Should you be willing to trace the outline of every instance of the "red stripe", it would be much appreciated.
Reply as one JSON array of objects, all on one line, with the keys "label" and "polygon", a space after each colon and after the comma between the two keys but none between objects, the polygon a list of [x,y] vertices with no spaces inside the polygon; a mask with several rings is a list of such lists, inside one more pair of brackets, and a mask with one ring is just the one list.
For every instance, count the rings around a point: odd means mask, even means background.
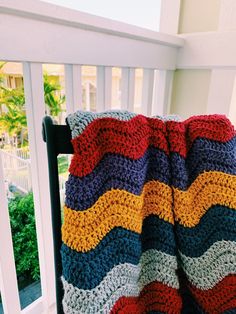
[{"label": "red stripe", "polygon": [[73,174],[77,176],[83,176],[91,172],[104,155],[106,153],[117,153],[129,158],[136,159],[142,157],[147,149],[151,145],[163,150],[167,154],[171,151],[176,152],[185,157],[194,140],[198,137],[202,137],[222,142],[230,140],[234,135],[234,129],[231,123],[226,117],[219,115],[193,117],[183,122],[169,121],[165,123],[161,119],[148,118],[138,114],[137,116],[128,121],[122,121],[112,118],[103,118],[95,120],[88,125],[82,134],[72,140],[72,144],[75,152],[69,170]]},{"label": "red stripe", "polygon": [[168,135],[170,147],[170,151],[179,153],[182,157],[186,157],[187,153],[191,147],[194,141],[198,138],[206,138],[210,140],[218,141],[223,143],[229,141],[236,133],[233,126],[230,121],[226,116],[222,115],[204,115],[202,116],[194,116],[182,122],[171,121],[167,121],[166,123],[169,135]]},{"label": "red stripe", "polygon": [[229,275],[223,279],[215,286],[211,289],[207,290],[203,290],[199,289],[188,283],[187,285],[191,292],[193,296],[200,306],[208,313],[215,314],[222,313],[225,311],[236,307],[236,275]]},{"label": "red stripe", "polygon": [[[165,135],[165,126],[162,120],[156,119],[148,119],[142,115],[138,115],[129,121],[122,121],[112,118],[97,119],[90,123],[81,135],[72,140],[75,154],[72,159],[69,172],[77,176],[82,176],[90,173],[101,159],[105,153],[117,153],[132,159],[137,159],[144,155],[145,152],[150,145],[153,145],[163,150],[167,153],[168,149],[168,145]],[[156,129],[155,136],[152,135]]]},{"label": "red stripe", "polygon": [[142,314],[146,313],[150,311],[158,311],[163,312],[169,314],[177,314],[181,313],[182,301],[177,289],[172,288],[162,283],[158,282],[154,282],[144,287],[139,297],[121,297],[115,304],[111,312],[109,313],[114,314],[118,313],[121,314]]},{"label": "red stripe", "polygon": [[[158,311],[170,314],[177,314],[181,313],[182,307],[182,299],[178,290],[159,282],[153,282],[144,288],[138,297],[121,297],[115,304],[111,312],[109,313],[114,314],[118,313],[121,314],[142,314],[151,311]],[[218,314],[236,307],[236,275],[229,275],[211,289],[207,290],[202,290],[195,287],[186,281],[186,283],[194,298],[206,313]]]}]

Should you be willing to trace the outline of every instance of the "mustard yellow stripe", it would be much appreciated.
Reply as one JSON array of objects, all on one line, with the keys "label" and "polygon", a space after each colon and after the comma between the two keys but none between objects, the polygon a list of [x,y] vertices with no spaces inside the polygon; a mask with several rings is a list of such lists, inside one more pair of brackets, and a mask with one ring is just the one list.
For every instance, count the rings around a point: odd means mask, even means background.
[{"label": "mustard yellow stripe", "polygon": [[202,217],[211,206],[216,205],[221,205],[236,209],[236,176],[216,171],[208,171],[210,172],[205,172],[199,175],[191,185],[187,191],[182,191],[174,187],[174,210],[175,220],[186,227],[193,227],[197,225]]},{"label": "mustard yellow stripe", "polygon": [[[141,232],[143,219],[151,214],[155,214],[160,218],[174,225],[174,220],[187,227],[193,227],[197,225],[202,217],[210,207],[217,204],[227,206],[236,210],[236,176],[214,171],[210,171],[203,173],[196,178],[187,191],[183,191],[176,188],[172,188],[167,185],[158,181],[151,181],[145,184],[142,194],[138,196],[123,190],[111,190],[102,195],[92,207],[84,211],[76,211],[70,208],[64,207],[64,223],[62,227],[62,238],[63,242],[73,249],[83,252],[88,251],[95,247],[106,235],[111,230],[115,227],[122,227],[140,234]],[[174,209],[173,206],[173,196],[174,198]]]},{"label": "mustard yellow stripe", "polygon": [[141,234],[142,222],[144,218],[151,214],[156,214],[161,218],[173,224],[174,220],[172,210],[172,193],[171,188],[167,185],[158,181],[151,181],[145,184],[142,194],[138,196],[123,190],[111,190],[102,195],[93,206],[85,211],[76,211],[70,208],[64,207],[64,223],[62,227],[62,238],[63,242],[73,249],[84,252],[94,248],[104,237],[107,233],[115,227],[121,227]]}]

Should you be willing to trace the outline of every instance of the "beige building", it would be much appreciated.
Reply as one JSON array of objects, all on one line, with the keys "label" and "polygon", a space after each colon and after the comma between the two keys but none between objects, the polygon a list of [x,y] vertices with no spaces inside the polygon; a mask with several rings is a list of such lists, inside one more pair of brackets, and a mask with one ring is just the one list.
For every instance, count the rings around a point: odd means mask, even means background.
[{"label": "beige building", "polygon": [[[83,109],[90,110],[95,110],[96,104],[96,66],[82,66],[82,105]],[[23,78],[22,63],[8,62],[3,67],[0,71],[4,76],[4,85],[10,88],[18,88],[23,86]],[[61,85],[61,93],[65,95],[64,65],[55,64],[43,64],[43,72],[49,76],[52,81]],[[120,90],[121,74],[121,68],[112,68],[112,100],[111,109],[119,109],[121,105],[121,94]],[[135,78],[135,93],[134,97],[135,109],[138,113],[141,107],[141,103],[142,79],[142,69],[136,69]]]}]

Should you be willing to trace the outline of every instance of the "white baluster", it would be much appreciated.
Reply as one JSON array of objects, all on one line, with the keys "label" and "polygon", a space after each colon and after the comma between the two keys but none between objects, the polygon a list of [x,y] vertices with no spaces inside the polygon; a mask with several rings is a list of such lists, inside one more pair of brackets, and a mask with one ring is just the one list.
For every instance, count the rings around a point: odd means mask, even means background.
[{"label": "white baluster", "polygon": [[110,67],[98,66],[97,69],[97,93],[96,97],[97,101],[96,106],[96,110],[99,112],[106,110],[111,109],[111,99],[112,79],[112,68]]},{"label": "white baluster", "polygon": [[135,69],[131,68],[122,68],[121,83],[121,107],[122,109],[126,109],[130,111],[133,111],[134,107],[134,99],[135,79]]},{"label": "white baluster", "polygon": [[154,77],[154,70],[152,69],[144,69],[143,71],[143,75],[142,94],[142,105],[141,109],[143,114],[149,116],[151,115],[152,111],[152,101],[153,95]]},{"label": "white baluster", "polygon": [[16,273],[14,257],[13,248],[12,237],[10,223],[8,208],[7,198],[6,198],[3,168],[1,153],[0,151],[0,200],[1,208],[0,231],[0,289],[1,293],[4,312],[6,314],[16,314],[20,313],[20,305]]},{"label": "white baluster", "polygon": [[46,146],[42,139],[42,120],[45,114],[44,95],[43,85],[42,64],[26,62],[23,65],[24,87],[26,102],[26,109],[29,138],[29,142],[31,161],[32,184],[34,200],[35,216],[39,255],[39,259],[41,280],[42,294],[46,313],[55,305],[55,292],[53,244],[51,220],[50,199],[47,161]]},{"label": "white baluster", "polygon": [[170,70],[166,71],[167,70],[157,70],[155,71],[154,90],[152,108],[152,115],[164,115],[169,113],[170,104],[172,88],[173,76],[174,71]]},{"label": "white baluster", "polygon": [[82,87],[81,70],[81,66],[79,65],[66,64],[65,67],[65,82],[66,102],[66,108],[67,114],[74,112],[77,110],[82,109]]}]

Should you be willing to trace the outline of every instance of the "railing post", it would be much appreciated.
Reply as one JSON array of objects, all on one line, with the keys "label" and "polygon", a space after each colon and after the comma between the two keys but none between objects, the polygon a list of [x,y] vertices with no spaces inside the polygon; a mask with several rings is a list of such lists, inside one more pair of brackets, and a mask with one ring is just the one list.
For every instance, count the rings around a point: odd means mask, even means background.
[{"label": "railing post", "polygon": [[159,31],[165,33],[172,34],[176,34],[178,33],[179,23],[181,0],[163,0],[165,1],[161,1],[161,5],[160,22],[160,26]]},{"label": "railing post", "polygon": [[228,117],[230,112],[231,101],[234,85],[236,73],[236,70],[232,69],[213,69],[211,75],[211,79],[209,89],[207,109],[208,114],[217,113],[226,114]]},{"label": "railing post", "polygon": [[33,190],[36,226],[37,234],[39,257],[39,259],[42,291],[45,313],[55,313],[55,291],[53,247],[50,202],[50,198],[48,178],[48,172],[46,148],[42,138],[41,130],[42,128],[42,120],[45,114],[43,82],[42,65],[38,63],[23,62],[24,87],[26,103],[27,122],[28,126],[31,163],[32,184]]}]

